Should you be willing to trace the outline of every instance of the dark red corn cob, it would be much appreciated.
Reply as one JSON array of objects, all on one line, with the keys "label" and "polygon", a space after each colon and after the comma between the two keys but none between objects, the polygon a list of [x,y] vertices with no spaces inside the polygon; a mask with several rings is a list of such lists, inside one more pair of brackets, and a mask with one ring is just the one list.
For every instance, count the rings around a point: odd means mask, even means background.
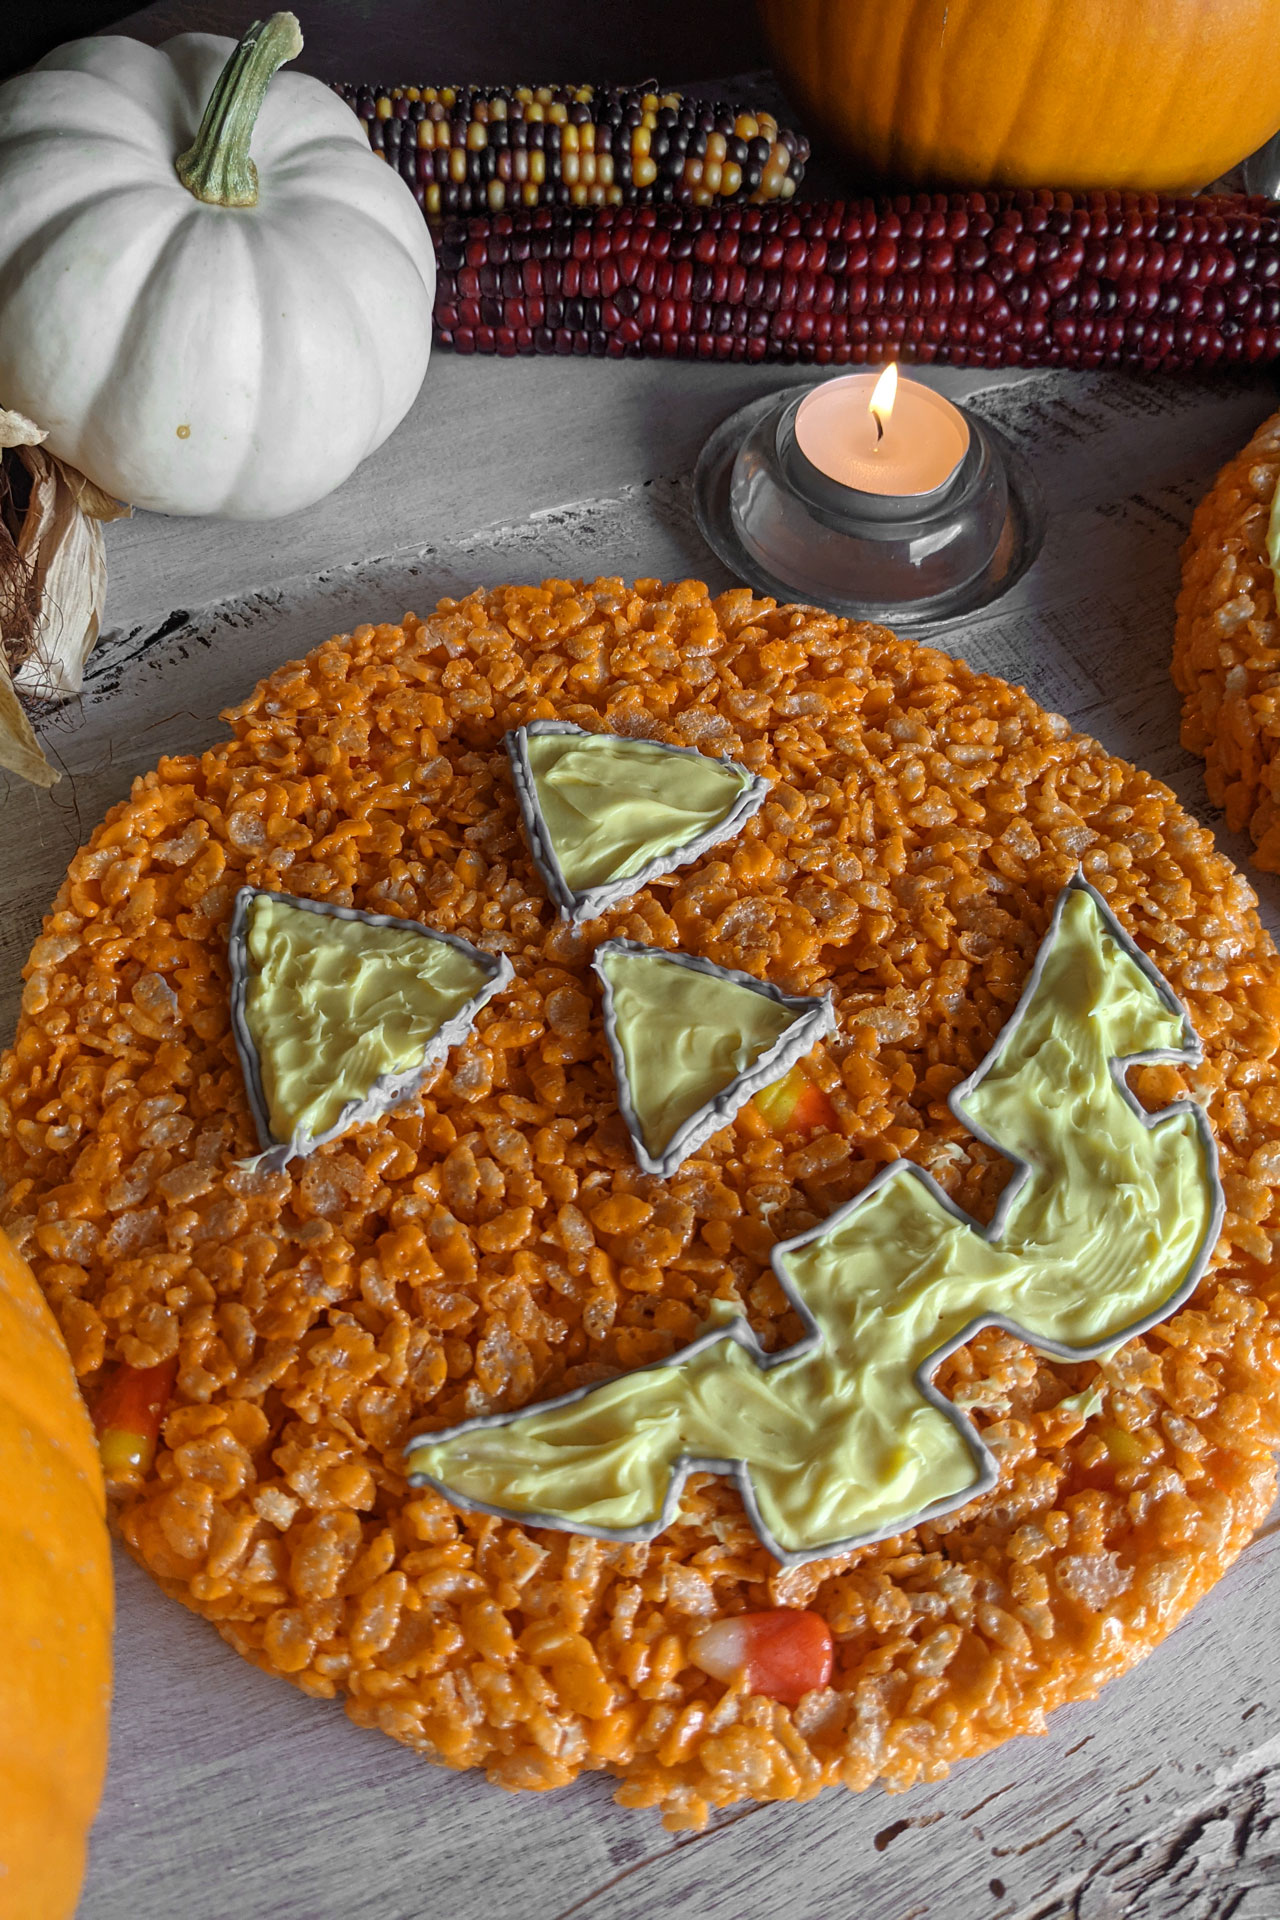
[{"label": "dark red corn cob", "polygon": [[439,283],[435,315],[438,337],[461,353],[635,355],[840,365],[889,360],[980,366],[1136,367],[1152,371],[1262,361],[1280,357],[1280,202],[1227,195],[1175,198],[1146,193],[1008,191],[779,206],[608,207],[584,214],[549,208],[446,223],[438,238]]},{"label": "dark red corn cob", "polygon": [[794,195],[809,154],[809,142],[763,109],[688,98],[647,83],[635,87],[551,86],[503,88],[333,85],[363,123],[371,145],[402,175],[432,223],[452,215],[544,206],[589,208],[608,205],[786,201]]}]

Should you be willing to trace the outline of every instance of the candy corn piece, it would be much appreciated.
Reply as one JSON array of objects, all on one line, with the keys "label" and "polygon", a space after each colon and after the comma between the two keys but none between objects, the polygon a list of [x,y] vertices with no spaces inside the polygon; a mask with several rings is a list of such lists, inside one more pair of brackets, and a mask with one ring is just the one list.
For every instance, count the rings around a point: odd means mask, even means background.
[{"label": "candy corn piece", "polygon": [[796,1705],[807,1693],[828,1683],[833,1666],[833,1644],[830,1630],[824,1618],[812,1611],[784,1608],[729,1617],[710,1623],[694,1636],[690,1649],[694,1663],[713,1677],[730,1683],[741,1674],[750,1693],[770,1696],[785,1705]]},{"label": "candy corn piece", "polygon": [[798,1062],[784,1076],[754,1095],[754,1105],[770,1130],[778,1137],[790,1132],[836,1131],[839,1119],[829,1098],[812,1078],[803,1062]]},{"label": "candy corn piece", "polygon": [[104,1474],[109,1483],[143,1479],[154,1461],[159,1430],[171,1396],[177,1369],[177,1356],[155,1366],[141,1369],[120,1363],[98,1401],[94,1417]]}]

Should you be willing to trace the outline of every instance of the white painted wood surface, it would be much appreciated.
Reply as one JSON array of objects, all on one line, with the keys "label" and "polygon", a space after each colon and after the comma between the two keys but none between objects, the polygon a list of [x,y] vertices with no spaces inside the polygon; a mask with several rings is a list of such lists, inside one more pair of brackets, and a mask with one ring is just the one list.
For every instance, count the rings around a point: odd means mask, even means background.
[{"label": "white painted wood surface", "polygon": [[[557,1796],[506,1796],[476,1777],[446,1774],[240,1662],[204,1622],[182,1612],[121,1556],[117,1692],[111,1770],[80,1915],[88,1920],[570,1920],[648,1920],[667,1914],[710,1920],[988,1920],[1275,1920],[1279,1914],[1280,1672],[1273,1658],[1280,1543],[1266,1532],[1171,1642],[1097,1701],[1059,1713],[1043,1741],[1021,1740],[903,1798],[832,1791],[811,1805],[734,1809],[699,1836],[668,1836],[653,1815],[616,1809],[607,1779],[589,1776]],[[8,789],[0,863],[0,1030],[12,1030],[20,965],[73,847],[160,752],[196,748],[219,736],[218,711],[277,663],[364,619],[392,618],[478,584],[567,574],[694,575],[726,584],[692,524],[689,472],[708,429],[743,402],[804,372],[638,363],[461,361],[439,356],[409,422],[340,494],[295,520],[256,528],[140,517],[109,529],[109,627],[80,702],[45,730],[68,776],[49,796]],[[1180,750],[1168,659],[1181,532],[1215,470],[1277,403],[1269,379],[1140,382],[1129,377],[938,375],[938,385],[979,398],[1034,462],[1052,515],[1045,553],[1011,597],[976,623],[939,637],[956,652],[1018,681],[1118,751],[1158,772],[1206,819],[1199,766]],[[1280,886],[1266,882],[1268,921],[1280,925]]]}]

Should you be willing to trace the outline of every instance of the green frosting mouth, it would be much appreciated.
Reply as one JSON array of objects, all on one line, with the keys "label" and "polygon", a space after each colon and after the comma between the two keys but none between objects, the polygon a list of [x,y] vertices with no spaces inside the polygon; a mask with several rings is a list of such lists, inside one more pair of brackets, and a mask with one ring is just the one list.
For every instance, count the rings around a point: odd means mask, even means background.
[{"label": "green frosting mouth", "polygon": [[462,1503],[580,1531],[647,1538],[670,1521],[689,1464],[733,1466],[761,1538],[782,1557],[804,1558],[903,1529],[992,1485],[996,1468],[970,1423],[928,1383],[940,1357],[983,1324],[1002,1323],[1045,1350],[1086,1358],[1152,1323],[1184,1299],[1207,1258],[1222,1211],[1212,1138],[1199,1108],[1183,1104],[1151,1120],[1141,1113],[1112,1068],[1137,1056],[1195,1058],[1194,1036],[1170,991],[1138,956],[1092,891],[1077,883],[1066,891],[1024,1000],[976,1075],[952,1098],[956,1113],[1020,1164],[986,1233],[957,1211],[926,1174],[899,1161],[822,1227],[775,1250],[774,1266],[813,1330],[784,1356],[764,1356],[742,1321],[710,1329],[681,1356],[549,1404],[410,1442],[410,1468]]}]

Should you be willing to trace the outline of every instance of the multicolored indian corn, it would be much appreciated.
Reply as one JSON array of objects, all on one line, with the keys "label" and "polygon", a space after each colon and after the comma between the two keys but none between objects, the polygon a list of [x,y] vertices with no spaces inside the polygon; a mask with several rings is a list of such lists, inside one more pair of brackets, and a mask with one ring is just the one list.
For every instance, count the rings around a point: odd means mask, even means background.
[{"label": "multicolored indian corn", "polygon": [[446,222],[437,243],[440,272],[435,315],[439,338],[462,353],[648,355],[829,365],[897,360],[965,365],[1178,368],[1270,360],[1280,355],[1280,203],[1229,195],[1177,198],[1144,193],[1007,190],[769,206],[602,207],[587,213],[545,208]]},{"label": "multicolored indian corn", "polygon": [[786,201],[794,195],[809,154],[809,142],[762,109],[691,99],[648,83],[632,88],[559,87],[509,88],[336,85],[336,90],[364,123],[371,145],[399,170],[430,220],[471,212],[550,206],[582,208],[637,204]]}]

